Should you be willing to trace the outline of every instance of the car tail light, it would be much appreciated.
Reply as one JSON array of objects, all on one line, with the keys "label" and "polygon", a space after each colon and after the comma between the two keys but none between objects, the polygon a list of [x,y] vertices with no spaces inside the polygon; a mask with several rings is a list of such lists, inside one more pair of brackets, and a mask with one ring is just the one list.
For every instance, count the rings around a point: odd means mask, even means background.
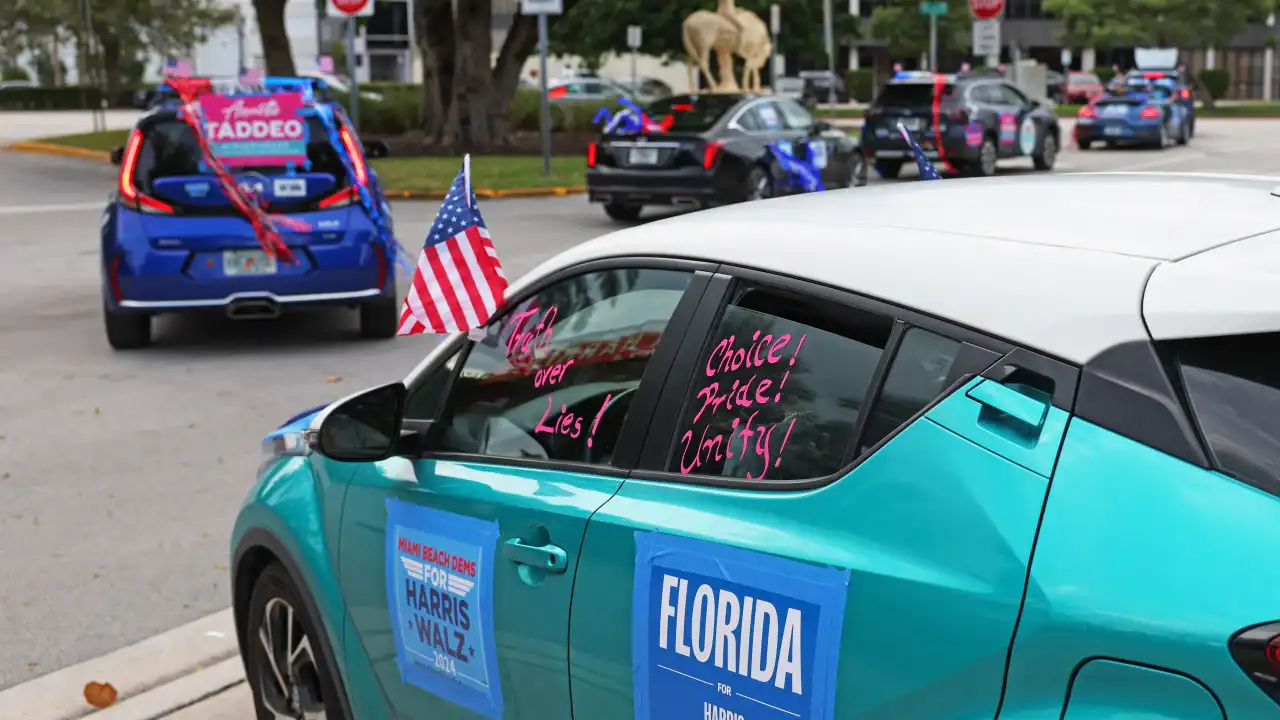
[{"label": "car tail light", "polygon": [[597,143],[592,142],[588,144],[587,153],[587,167],[592,168],[596,167],[597,157]]},{"label": "car tail light", "polygon": [[1151,119],[1158,118],[1161,113],[1158,108],[1148,107],[1141,110],[1140,117],[1146,119]]},{"label": "car tail light", "polygon": [[1078,113],[1078,117],[1085,118],[1092,118],[1096,117],[1096,112],[1093,106],[1085,106],[1080,109]]},{"label": "car tail light", "polygon": [[1161,72],[1145,72],[1142,76],[1146,79],[1161,79],[1165,77],[1165,73]]},{"label": "car tail light", "polygon": [[118,304],[122,299],[122,294],[119,283],[119,269],[121,261],[120,256],[115,256],[112,261],[109,268],[108,280],[111,292],[114,299]]},{"label": "car tail light", "polygon": [[339,130],[342,141],[347,152],[350,155],[356,176],[355,181],[362,186],[367,186],[368,182],[368,173],[363,154],[355,138],[348,127],[344,124]]},{"label": "car tail light", "polygon": [[675,104],[671,107],[673,111],[693,111],[694,107],[692,104]]},{"label": "car tail light", "polygon": [[723,146],[722,142],[717,141],[707,144],[704,150],[703,165],[704,169],[708,169],[712,168]]},{"label": "car tail light", "polygon": [[1280,622],[1273,622],[1245,629],[1233,636],[1229,642],[1229,652],[1238,665],[1253,682],[1276,702],[1280,703]]},{"label": "car tail light", "polygon": [[174,207],[138,191],[134,181],[134,175],[143,140],[142,132],[136,129],[130,134],[122,160],[118,186],[118,203],[131,209],[153,214],[173,214]]},{"label": "car tail light", "polygon": [[373,248],[375,253],[378,265],[377,283],[376,288],[383,289],[387,274],[387,258],[382,246],[378,244],[374,244]]},{"label": "car tail light", "polygon": [[551,88],[547,94],[549,99],[557,99],[566,96],[567,92],[567,86],[558,86],[560,87]]},{"label": "car tail light", "polygon": [[325,209],[329,209],[348,206],[359,199],[359,188],[353,184],[320,200],[317,204],[318,208]]},{"label": "car tail light", "polygon": [[1187,99],[1191,97],[1190,89],[1185,88],[1180,91],[1180,95],[1183,99]]}]

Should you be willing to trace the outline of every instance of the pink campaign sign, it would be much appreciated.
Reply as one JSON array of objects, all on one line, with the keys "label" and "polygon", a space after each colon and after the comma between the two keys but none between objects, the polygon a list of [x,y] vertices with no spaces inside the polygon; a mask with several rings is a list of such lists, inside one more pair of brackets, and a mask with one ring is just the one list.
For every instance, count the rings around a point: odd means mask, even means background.
[{"label": "pink campaign sign", "polygon": [[301,164],[306,161],[307,125],[299,113],[305,106],[301,93],[279,93],[266,96],[243,96],[211,95],[201,98],[200,103],[206,123],[207,138],[214,154],[228,167],[262,166],[281,166],[291,162]]}]

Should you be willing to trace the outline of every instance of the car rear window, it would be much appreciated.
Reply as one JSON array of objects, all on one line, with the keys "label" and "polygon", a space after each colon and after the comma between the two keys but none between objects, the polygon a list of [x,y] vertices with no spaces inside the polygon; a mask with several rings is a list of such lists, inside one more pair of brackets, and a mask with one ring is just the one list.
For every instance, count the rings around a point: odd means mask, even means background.
[{"label": "car rear window", "polygon": [[[933,103],[935,85],[931,83],[902,83],[886,85],[874,102],[876,107],[905,107],[910,108],[931,107]],[[941,89],[944,98],[951,96],[955,91],[955,85],[947,83]]]},{"label": "car rear window", "polygon": [[736,95],[709,95],[691,96],[687,95],[664,98],[653,103],[648,108],[648,114],[657,120],[670,115],[673,119],[669,131],[676,132],[702,132],[711,128],[728,112],[739,104],[741,98]]},{"label": "car rear window", "polygon": [[1273,333],[1180,341],[1173,346],[1195,419],[1209,447],[1214,463],[1222,472],[1275,493],[1280,493],[1280,365],[1274,361],[1280,351],[1280,334]]},{"label": "car rear window", "polygon": [[[143,193],[152,193],[151,183],[161,178],[207,174],[200,171],[202,153],[192,128],[186,122],[176,119],[166,119],[154,123],[144,128],[144,139],[135,173],[135,183]],[[345,186],[347,174],[337,153],[330,143],[324,125],[316,118],[310,116],[307,120],[309,142],[307,148],[308,158],[311,164],[310,172],[331,174],[337,181],[339,187]],[[234,169],[238,172],[250,171],[269,176],[286,174],[286,167],[248,167]]]}]

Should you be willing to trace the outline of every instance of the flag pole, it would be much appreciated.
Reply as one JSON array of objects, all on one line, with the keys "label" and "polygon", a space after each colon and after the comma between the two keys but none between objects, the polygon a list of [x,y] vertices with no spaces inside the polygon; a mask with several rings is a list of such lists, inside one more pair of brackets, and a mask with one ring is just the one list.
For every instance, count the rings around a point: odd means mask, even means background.
[{"label": "flag pole", "polygon": [[471,180],[470,153],[464,155],[464,185],[465,194],[464,199],[470,207],[471,189]]}]

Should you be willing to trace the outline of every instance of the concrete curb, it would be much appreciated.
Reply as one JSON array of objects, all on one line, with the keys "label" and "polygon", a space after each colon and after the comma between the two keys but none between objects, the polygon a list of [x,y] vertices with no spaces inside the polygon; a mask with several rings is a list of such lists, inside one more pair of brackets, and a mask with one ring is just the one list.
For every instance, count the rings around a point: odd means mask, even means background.
[{"label": "concrete curb", "polygon": [[[238,645],[235,633],[232,609],[222,611],[108,654],[55,672],[0,692],[0,720],[78,720],[87,716],[142,720],[154,716],[110,715],[118,707],[155,707],[156,698],[171,698],[174,692],[167,690],[146,703],[131,704],[170,682],[206,673],[196,672],[232,658],[238,666]],[[117,704],[98,712],[84,700],[84,686],[91,682],[111,683],[120,695]],[[178,685],[195,691],[207,689],[208,677],[200,682]],[[186,697],[184,702],[170,708],[175,709],[199,699],[198,697]]]},{"label": "concrete curb", "polygon": [[[475,192],[478,197],[491,199],[510,198],[560,197],[587,193],[587,189],[585,185],[532,188],[492,189],[488,188],[476,188]],[[106,163],[110,162],[110,153],[34,141],[20,141],[7,146],[10,151],[55,155],[93,160]],[[388,189],[383,191],[387,197],[393,199],[437,200],[445,198],[448,190],[430,191],[417,191]]]},{"label": "concrete curb", "polygon": [[243,663],[239,657],[233,657],[206,669],[198,669],[185,676],[145,693],[97,712],[90,716],[96,720],[157,720],[219,694],[246,681]]}]

